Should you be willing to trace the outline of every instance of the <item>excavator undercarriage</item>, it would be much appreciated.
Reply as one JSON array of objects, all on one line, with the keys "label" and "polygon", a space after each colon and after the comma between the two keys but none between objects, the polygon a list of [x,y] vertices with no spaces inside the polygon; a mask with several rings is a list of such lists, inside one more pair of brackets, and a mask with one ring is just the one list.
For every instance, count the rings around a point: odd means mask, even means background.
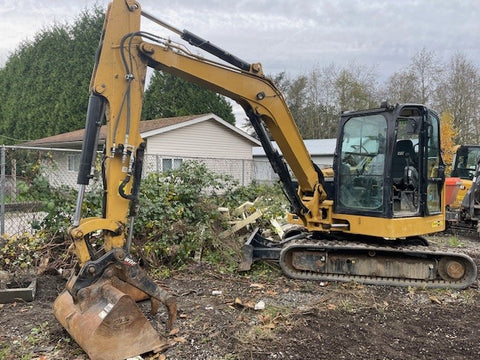
[{"label": "excavator undercarriage", "polygon": [[284,274],[292,278],[306,280],[353,282],[376,285],[425,287],[426,288],[440,288],[463,289],[471,285],[476,279],[477,267],[474,261],[467,255],[432,248],[423,237],[414,237],[397,241],[370,238],[363,236],[334,236],[326,234],[314,234],[300,233],[285,239],[279,243],[262,237],[256,229],[243,247],[243,258],[239,268],[242,272],[249,270],[253,261],[262,260],[278,261]]}]

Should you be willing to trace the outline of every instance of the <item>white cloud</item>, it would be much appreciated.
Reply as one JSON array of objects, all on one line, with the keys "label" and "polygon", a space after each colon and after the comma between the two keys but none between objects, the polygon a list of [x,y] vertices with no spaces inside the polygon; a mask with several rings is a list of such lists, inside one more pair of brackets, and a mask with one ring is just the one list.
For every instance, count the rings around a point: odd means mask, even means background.
[{"label": "white cloud", "polygon": [[[375,66],[381,77],[385,78],[402,68],[407,66],[412,56],[423,48],[436,53],[440,61],[446,62],[450,56],[459,51],[464,53],[470,61],[480,65],[480,0],[406,0],[398,1],[376,0],[238,0],[234,2],[221,0],[139,0],[144,10],[180,29],[186,29],[206,39],[248,62],[262,62],[265,73],[273,74],[283,71],[295,75],[308,72],[315,66],[326,66],[332,63],[344,65],[354,62],[368,66]],[[0,0],[0,30],[2,37],[0,44],[0,65],[6,61],[9,52],[14,50],[25,39],[31,40],[39,30],[54,23],[71,23],[85,7],[91,9],[96,4],[105,8],[109,1],[103,0]],[[166,31],[148,21],[144,21],[147,31],[167,35]],[[171,39],[179,39],[170,33]]]},{"label": "white cloud", "polygon": [[[463,51],[471,61],[478,61],[480,53],[480,43],[478,39],[480,32],[480,2],[471,0],[404,0],[400,1],[368,0],[306,0],[299,2],[295,0],[241,0],[234,2],[218,0],[194,1],[140,0],[143,9],[181,29],[185,28],[215,43],[240,57],[252,62],[262,62],[267,73],[275,73],[283,70],[296,74],[315,63],[328,64],[334,61],[343,64],[355,60],[366,65],[385,64],[382,72],[389,73],[407,63],[413,54],[425,47],[436,52],[440,56],[449,56],[457,51]],[[64,0],[48,1],[22,0],[15,2],[4,0],[0,2],[0,29],[4,35],[0,45],[0,61],[6,59],[6,52],[11,51],[23,40],[32,38],[38,30],[55,22],[71,22],[84,8],[92,8],[95,4],[106,7],[108,0]]]}]

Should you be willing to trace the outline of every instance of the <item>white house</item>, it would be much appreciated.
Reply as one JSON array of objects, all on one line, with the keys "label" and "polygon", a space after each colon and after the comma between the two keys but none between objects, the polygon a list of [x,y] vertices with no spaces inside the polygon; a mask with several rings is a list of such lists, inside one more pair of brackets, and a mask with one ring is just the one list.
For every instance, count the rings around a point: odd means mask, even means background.
[{"label": "white house", "polygon": [[[196,160],[203,161],[211,170],[233,176],[243,184],[247,184],[251,182],[253,174],[252,155],[252,148],[260,145],[259,141],[240,129],[228,123],[216,115],[211,114],[196,115],[149,120],[140,122],[140,132],[142,137],[146,142],[146,152],[144,168],[146,172],[161,171],[177,167],[185,160]],[[49,170],[49,177],[57,183],[75,185],[80,155],[78,151],[81,147],[84,129],[40,139],[22,144],[26,146],[71,149],[78,152],[52,151],[52,156],[57,168]],[[106,135],[107,126],[102,126],[100,133],[99,146],[103,146]]]},{"label": "white house", "polygon": [[[333,164],[333,160],[336,144],[336,139],[306,139],[304,142],[313,162],[318,165],[321,169],[331,167]],[[256,180],[270,182],[275,180],[278,178],[271,167],[266,156],[264,149],[261,147],[253,147],[253,155],[255,170],[255,176]],[[272,141],[272,145],[281,155],[281,151],[276,142]]]}]

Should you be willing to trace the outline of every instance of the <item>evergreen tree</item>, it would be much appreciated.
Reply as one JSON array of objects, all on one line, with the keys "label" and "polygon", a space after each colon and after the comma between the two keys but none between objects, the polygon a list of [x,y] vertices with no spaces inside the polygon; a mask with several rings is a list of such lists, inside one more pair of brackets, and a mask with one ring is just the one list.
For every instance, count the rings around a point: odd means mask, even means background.
[{"label": "evergreen tree", "polygon": [[221,95],[175,76],[161,71],[155,71],[153,75],[148,88],[145,92],[145,97],[142,118],[147,119],[201,114],[208,113],[213,113],[230,123],[235,125],[235,119],[232,110],[231,104]]},{"label": "evergreen tree", "polygon": [[103,24],[104,11],[98,7],[91,12],[85,10],[72,25],[54,25],[39,32],[32,41],[23,42],[8,59],[4,67],[0,71],[0,95],[2,99],[2,105],[0,109],[0,143],[12,143],[39,138],[78,129],[84,127],[88,98],[88,87],[94,62],[94,58]]}]

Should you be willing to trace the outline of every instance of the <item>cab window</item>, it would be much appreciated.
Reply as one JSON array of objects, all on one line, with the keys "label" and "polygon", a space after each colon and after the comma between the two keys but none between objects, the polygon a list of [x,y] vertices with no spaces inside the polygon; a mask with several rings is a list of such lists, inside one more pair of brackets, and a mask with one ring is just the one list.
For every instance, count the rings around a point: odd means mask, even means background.
[{"label": "cab window", "polygon": [[360,210],[383,211],[383,195],[386,141],[386,120],[383,115],[373,115],[351,118],[344,125],[339,168],[339,188],[338,193],[339,209],[350,210]]}]

